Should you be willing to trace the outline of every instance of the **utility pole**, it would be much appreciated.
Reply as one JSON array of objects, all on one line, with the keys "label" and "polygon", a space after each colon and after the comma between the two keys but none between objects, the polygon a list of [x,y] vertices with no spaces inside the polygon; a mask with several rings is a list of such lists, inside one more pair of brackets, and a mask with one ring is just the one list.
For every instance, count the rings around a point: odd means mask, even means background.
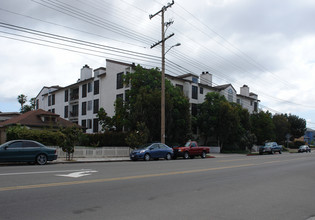
[{"label": "utility pole", "polygon": [[161,20],[162,32],[162,40],[158,42],[151,46],[151,49],[161,43],[162,45],[162,64],[161,83],[161,143],[165,143],[165,41],[171,37],[175,35],[173,34],[172,34],[167,37],[165,37],[165,31],[164,14],[166,10],[174,4],[174,0],[172,0],[172,3],[168,3],[168,5],[167,6],[163,6],[162,9],[153,15],[149,15],[149,18],[152,19],[152,18],[160,13],[161,13],[162,21]]}]

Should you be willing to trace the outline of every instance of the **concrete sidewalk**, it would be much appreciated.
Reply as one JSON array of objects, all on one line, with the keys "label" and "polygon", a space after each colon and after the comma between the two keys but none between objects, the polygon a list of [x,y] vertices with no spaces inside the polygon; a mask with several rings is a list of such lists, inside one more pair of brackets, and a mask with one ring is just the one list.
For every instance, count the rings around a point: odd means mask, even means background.
[{"label": "concrete sidewalk", "polygon": [[58,158],[57,160],[50,162],[53,163],[81,163],[98,162],[115,162],[130,161],[130,158],[128,157],[105,157],[103,158],[73,158],[70,160],[66,160],[66,158]]},{"label": "concrete sidewalk", "polygon": [[[129,157],[89,157],[90,158],[85,157],[79,158],[81,157],[76,157],[71,160],[66,160],[66,158],[62,157],[63,158],[58,158],[57,160],[50,162],[53,163],[83,163],[102,162],[120,162],[131,161]],[[211,154],[208,154],[207,157],[210,158],[222,158],[231,157],[237,155],[241,156],[245,156],[246,155],[234,154],[226,154],[215,153]]]}]

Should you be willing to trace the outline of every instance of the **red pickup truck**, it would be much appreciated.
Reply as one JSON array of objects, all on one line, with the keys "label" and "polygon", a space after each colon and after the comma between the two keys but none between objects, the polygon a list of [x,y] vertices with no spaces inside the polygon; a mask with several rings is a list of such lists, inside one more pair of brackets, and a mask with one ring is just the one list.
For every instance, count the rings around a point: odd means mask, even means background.
[{"label": "red pickup truck", "polygon": [[208,147],[199,147],[197,143],[194,141],[189,141],[182,147],[175,147],[173,148],[174,154],[173,158],[175,159],[178,157],[182,157],[185,159],[192,158],[192,159],[196,156],[201,156],[201,158],[205,158],[206,156],[206,154],[210,153],[210,148]]}]

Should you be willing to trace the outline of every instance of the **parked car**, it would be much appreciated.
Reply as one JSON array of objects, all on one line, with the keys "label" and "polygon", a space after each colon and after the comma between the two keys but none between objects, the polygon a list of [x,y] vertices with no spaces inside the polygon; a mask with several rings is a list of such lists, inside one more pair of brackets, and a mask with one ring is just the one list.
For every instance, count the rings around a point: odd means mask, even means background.
[{"label": "parked car", "polygon": [[56,149],[47,147],[44,145],[38,142],[30,140],[13,140],[0,145],[0,162],[34,162],[40,165],[43,165],[47,163],[47,161],[52,161],[57,159],[57,153]]},{"label": "parked car", "polygon": [[206,154],[210,153],[210,148],[208,147],[199,147],[196,141],[189,141],[183,146],[179,147],[175,147],[173,148],[174,152],[174,159],[176,159],[178,157],[182,157],[185,159],[191,158],[192,159],[196,156],[201,156],[201,158],[206,158]]},{"label": "parked car", "polygon": [[162,143],[151,143],[140,147],[134,150],[130,153],[130,159],[133,160],[144,159],[142,160],[149,161],[151,158],[154,159],[164,158],[168,160],[172,159],[173,155],[173,149]]},{"label": "parked car", "polygon": [[298,151],[299,153],[306,152],[311,152],[311,148],[307,145],[303,145],[299,147]]},{"label": "parked car", "polygon": [[280,155],[282,152],[282,146],[277,144],[276,142],[268,142],[266,143],[265,144],[265,145],[259,148],[259,154],[262,155],[263,153],[267,153],[272,154],[276,152],[279,152]]}]

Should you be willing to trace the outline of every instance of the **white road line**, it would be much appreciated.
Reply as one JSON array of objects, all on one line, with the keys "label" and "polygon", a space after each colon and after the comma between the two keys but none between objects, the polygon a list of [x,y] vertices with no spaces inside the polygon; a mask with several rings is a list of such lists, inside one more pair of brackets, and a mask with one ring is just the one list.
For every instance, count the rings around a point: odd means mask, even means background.
[{"label": "white road line", "polygon": [[54,173],[71,172],[77,172],[92,171],[91,169],[82,169],[78,170],[66,170],[52,171],[48,171],[32,172],[28,172],[12,173],[0,173],[0,176],[4,176],[17,175],[24,175],[41,174]]},{"label": "white road line", "polygon": [[91,173],[97,172],[99,171],[90,170],[89,171],[85,171],[75,172],[68,174],[63,174],[65,175],[59,174],[59,175],[57,174],[56,176],[61,176],[66,177],[77,178],[85,176],[91,175]]}]

